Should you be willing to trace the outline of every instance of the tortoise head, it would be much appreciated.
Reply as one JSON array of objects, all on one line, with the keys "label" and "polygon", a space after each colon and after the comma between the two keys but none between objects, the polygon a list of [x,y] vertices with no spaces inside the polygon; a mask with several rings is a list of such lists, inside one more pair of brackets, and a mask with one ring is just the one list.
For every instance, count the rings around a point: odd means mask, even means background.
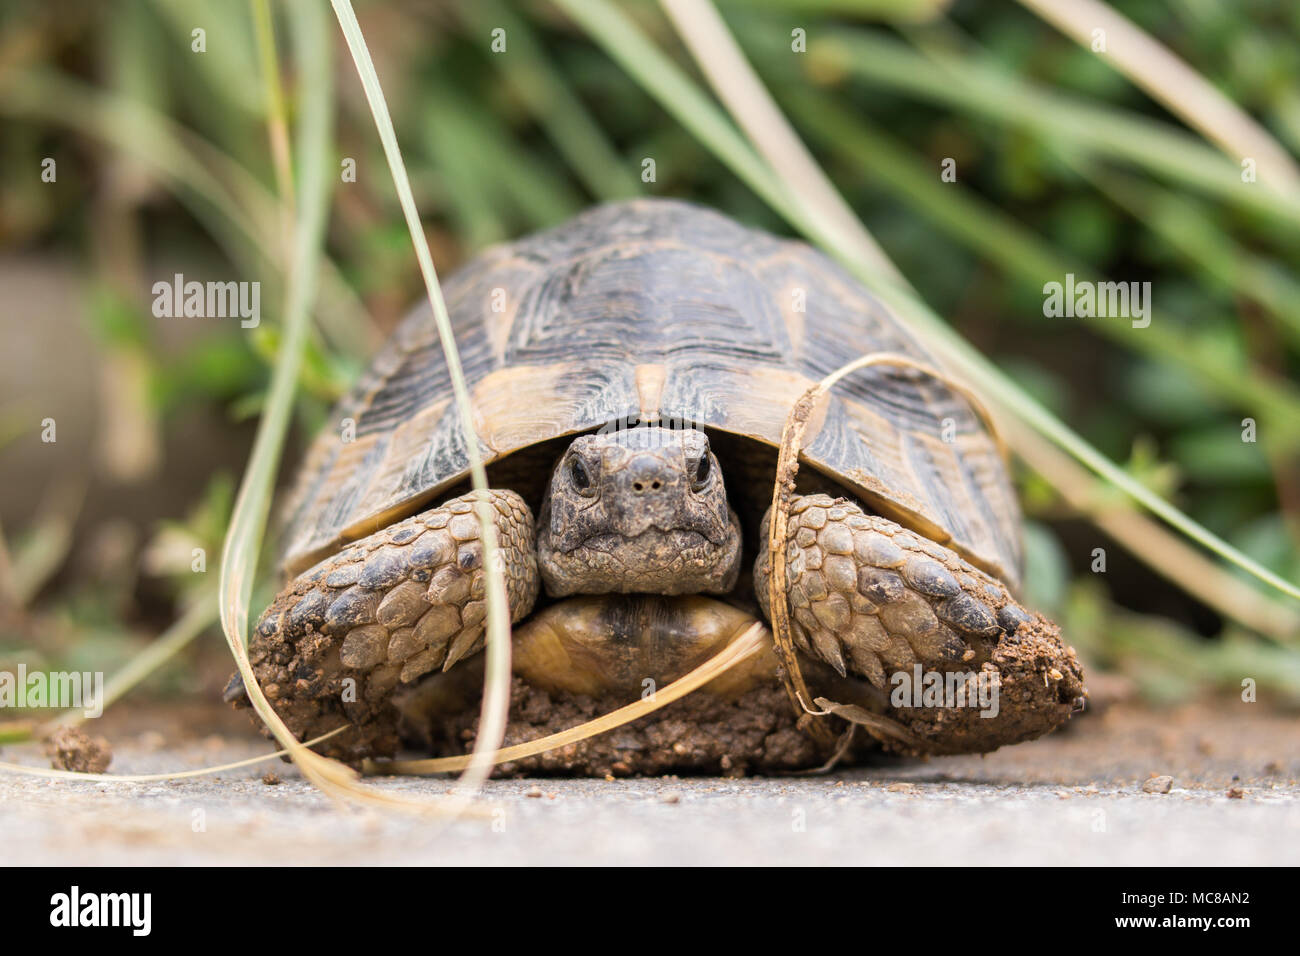
[{"label": "tortoise head", "polygon": [[739,522],[728,503],[720,467],[703,432],[691,429],[640,427],[577,437],[556,463],[538,521],[538,553],[543,582],[551,596],[635,592],[665,594],[726,593],[736,584],[741,555]]}]

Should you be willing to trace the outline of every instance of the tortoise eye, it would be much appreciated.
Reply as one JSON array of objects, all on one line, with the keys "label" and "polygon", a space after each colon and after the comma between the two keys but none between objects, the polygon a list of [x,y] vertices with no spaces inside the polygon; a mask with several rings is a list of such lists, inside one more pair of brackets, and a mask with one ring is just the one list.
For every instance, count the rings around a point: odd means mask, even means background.
[{"label": "tortoise eye", "polygon": [[570,459],[569,469],[571,478],[574,485],[579,491],[585,491],[591,487],[591,480],[586,468],[579,457],[576,455]]},{"label": "tortoise eye", "polygon": [[707,480],[710,474],[711,468],[710,457],[707,452],[699,458],[696,464],[693,482],[696,488],[701,487]]}]

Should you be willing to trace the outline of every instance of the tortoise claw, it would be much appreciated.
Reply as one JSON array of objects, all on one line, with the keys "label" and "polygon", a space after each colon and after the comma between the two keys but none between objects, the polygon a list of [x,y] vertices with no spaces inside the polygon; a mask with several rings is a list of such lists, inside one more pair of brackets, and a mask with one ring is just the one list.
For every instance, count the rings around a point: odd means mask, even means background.
[{"label": "tortoise claw", "polygon": [[247,703],[246,689],[241,675],[237,672],[231,678],[223,690],[222,697],[223,702],[230,704]]}]

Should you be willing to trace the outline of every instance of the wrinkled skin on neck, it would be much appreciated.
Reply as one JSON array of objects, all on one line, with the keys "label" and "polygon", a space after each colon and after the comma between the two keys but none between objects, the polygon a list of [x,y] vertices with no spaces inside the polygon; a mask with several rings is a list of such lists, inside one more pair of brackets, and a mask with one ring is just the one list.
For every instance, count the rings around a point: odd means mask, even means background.
[{"label": "wrinkled skin on neck", "polygon": [[621,593],[687,594],[729,592],[736,583],[741,555],[739,521],[728,505],[721,470],[704,433],[695,430],[642,427],[575,438],[554,468],[538,522],[538,555],[543,583],[549,595]]}]

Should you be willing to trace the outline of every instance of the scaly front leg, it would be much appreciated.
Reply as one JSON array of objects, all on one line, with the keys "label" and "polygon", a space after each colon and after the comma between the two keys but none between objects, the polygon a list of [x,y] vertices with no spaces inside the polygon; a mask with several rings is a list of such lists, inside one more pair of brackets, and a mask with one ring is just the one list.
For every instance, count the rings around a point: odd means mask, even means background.
[{"label": "scaly front leg", "polygon": [[[924,741],[929,752],[981,752],[1043,734],[1065,720],[1083,695],[1081,670],[1072,649],[1064,647],[1055,624],[1016,603],[1003,585],[953,552],[880,516],[869,514],[849,499],[796,495],[791,510],[786,551],[792,636],[799,649],[833,666],[843,675],[852,670],[891,696],[888,714]],[[758,600],[770,620],[767,589],[770,572],[766,519],[754,576]]]},{"label": "scaly front leg", "polygon": [[[397,746],[397,713],[388,703],[393,690],[440,667],[445,669],[483,646],[486,610],[482,548],[472,494],[466,494],[361,539],[291,581],[262,616],[250,641],[249,656],[259,683],[280,716],[300,739],[308,739],[351,721],[355,728],[325,742],[324,751],[348,759],[393,752]],[[518,621],[531,610],[539,589],[533,517],[526,503],[511,490],[490,490],[512,621]]]}]

